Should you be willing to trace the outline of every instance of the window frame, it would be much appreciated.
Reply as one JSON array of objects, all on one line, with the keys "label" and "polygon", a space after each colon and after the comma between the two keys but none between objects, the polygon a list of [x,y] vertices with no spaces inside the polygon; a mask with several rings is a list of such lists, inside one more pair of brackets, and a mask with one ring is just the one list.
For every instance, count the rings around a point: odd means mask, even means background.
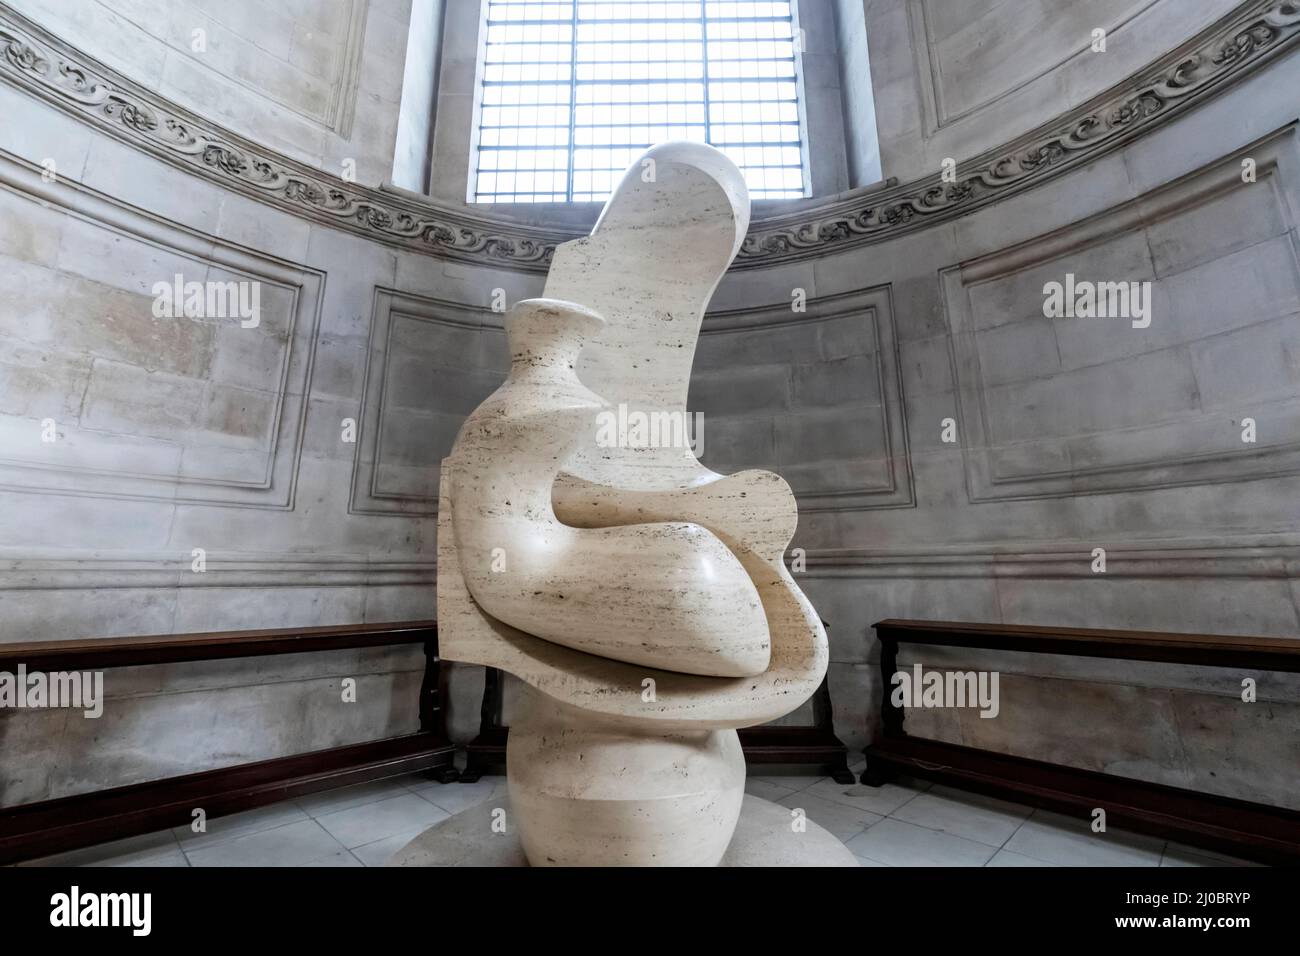
[{"label": "window frame", "polygon": [[[473,101],[465,186],[465,202],[472,206],[544,206],[583,206],[600,204],[605,201],[604,195],[574,199],[574,194],[587,195],[588,191],[577,189],[576,176],[589,167],[576,167],[574,152],[585,147],[576,141],[575,133],[585,129],[606,129],[618,126],[658,128],[660,124],[648,123],[606,124],[577,122],[577,108],[582,106],[578,91],[585,85],[603,84],[602,80],[583,80],[578,77],[578,25],[592,20],[579,21],[579,0],[571,0],[570,39],[556,43],[567,43],[571,51],[568,77],[548,85],[568,87],[569,97],[566,104],[555,104],[568,107],[568,127],[566,143],[556,146],[513,146],[514,150],[555,148],[567,152],[564,168],[556,170],[563,178],[563,197],[552,199],[516,198],[525,194],[518,191],[504,195],[510,198],[494,198],[490,192],[479,198],[480,174],[491,171],[482,168],[482,154],[486,148],[500,153],[506,147],[496,146],[482,148],[484,92],[491,85],[510,85],[510,81],[487,81],[485,77],[491,0],[480,0],[478,15],[479,24],[473,81]],[[704,107],[704,122],[672,123],[673,126],[703,126],[703,142],[710,142],[714,132],[711,116],[711,106],[720,102],[737,102],[716,99],[710,85],[727,80],[710,74],[708,67],[709,25],[721,22],[745,23],[789,21],[791,28],[793,77],[773,77],[773,82],[792,83],[795,109],[794,120],[776,121],[781,125],[793,125],[797,128],[798,143],[787,141],[771,144],[798,150],[799,187],[783,190],[778,187],[750,187],[756,201],[796,201],[813,195],[814,184],[809,141],[810,127],[805,79],[798,0],[788,0],[789,16],[748,18],[711,16],[708,7],[710,0],[699,0],[700,18],[666,18],[662,20],[642,20],[637,22],[674,24],[699,22],[702,60],[686,59],[684,63],[702,62],[704,67],[698,79],[671,80],[649,79],[645,83],[671,82],[696,83],[702,87],[702,99],[688,103]],[[757,147],[763,144],[742,139],[738,142],[711,143],[726,152],[729,148]],[[644,147],[620,144],[597,144],[588,148],[638,151]],[[533,190],[533,195],[545,193],[557,195],[561,189]],[[783,163],[761,168],[794,169],[792,165]],[[562,124],[531,128],[544,129],[563,129]],[[759,103],[790,102],[786,100],[752,100]],[[591,167],[593,172],[607,172],[610,167]],[[601,186],[593,183],[592,193],[603,193]],[[616,186],[621,170],[615,170],[612,185]],[[770,192],[787,192],[785,196],[764,196]],[[544,0],[514,0],[514,2],[544,2]],[[737,161],[743,172],[746,164]]]}]

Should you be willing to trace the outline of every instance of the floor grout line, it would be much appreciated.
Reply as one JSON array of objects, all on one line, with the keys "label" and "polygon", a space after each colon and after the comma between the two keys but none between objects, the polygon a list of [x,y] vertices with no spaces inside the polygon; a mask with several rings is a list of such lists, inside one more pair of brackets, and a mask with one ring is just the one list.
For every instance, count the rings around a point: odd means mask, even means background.
[{"label": "floor grout line", "polygon": [[[892,817],[900,810],[927,791],[918,791],[908,798],[902,803],[897,806],[885,816]],[[899,822],[909,822],[900,820]]]},{"label": "floor grout line", "polygon": [[[174,826],[154,833],[167,833],[170,845],[164,841],[164,847],[178,849],[186,867],[195,867],[193,855],[246,838],[262,837],[275,831],[311,820],[337,847],[298,865],[307,865],[342,853],[360,865],[368,866],[356,851],[399,835],[394,834],[352,847],[348,846],[319,821],[322,816],[359,809],[412,794],[449,816],[456,812],[438,803],[433,796],[442,792],[441,787],[433,788],[422,783],[395,781],[399,788],[355,804],[313,813],[295,799],[268,805],[267,809],[290,804],[303,814],[302,818],[284,821],[271,826],[257,828],[204,845],[187,848]],[[963,841],[990,850],[989,858],[971,868],[987,867],[1003,851],[1053,866],[1066,865],[1032,853],[1009,849],[1009,845],[1030,822],[1040,823],[1051,835],[1064,838],[1080,836],[1072,830],[1059,827],[1045,819],[1045,811],[1022,804],[1012,804],[1027,813],[1007,837],[996,846],[944,829],[900,818],[898,814],[930,789],[915,791],[886,814],[825,795],[810,793],[811,789],[833,778],[818,777],[797,788],[781,787],[788,792],[777,800],[807,795],[847,811],[854,811],[874,818],[844,840],[846,844],[870,831],[883,820],[892,820],[900,824]],[[1147,851],[1155,858],[1154,866],[1163,867],[1168,862],[1173,841],[1161,840],[1158,849]],[[853,853],[856,858],[881,866],[894,866],[867,854]],[[781,778],[771,778],[762,782],[773,787],[779,787],[773,780]],[[485,783],[495,786],[499,782],[486,778]],[[1198,855],[1195,848],[1188,848],[1189,854]],[[113,857],[93,862],[108,863]],[[414,786],[419,786],[426,792],[416,792]],[[443,788],[457,785],[444,783]]]},{"label": "floor grout line", "polygon": [[[297,825],[309,820],[320,826],[319,822],[309,816],[304,820],[291,820],[272,826],[241,833],[219,841],[187,850],[182,843],[181,847],[182,851],[189,858],[190,853],[196,853],[228,844],[247,837],[259,836],[279,830],[285,827]],[[278,806],[281,804],[272,804],[268,806]]]},{"label": "floor grout line", "polygon": [[169,834],[176,848],[180,853],[186,867],[193,867],[191,862],[174,830],[168,827],[166,831]]}]

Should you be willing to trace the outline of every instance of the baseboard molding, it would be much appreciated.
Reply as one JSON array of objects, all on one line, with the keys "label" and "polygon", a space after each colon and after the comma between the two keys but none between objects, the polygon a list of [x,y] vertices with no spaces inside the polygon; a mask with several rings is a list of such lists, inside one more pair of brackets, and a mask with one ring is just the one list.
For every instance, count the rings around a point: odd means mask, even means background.
[{"label": "baseboard molding", "polygon": [[1282,808],[1143,781],[925,739],[884,736],[865,749],[869,765],[862,782],[881,783],[892,774],[904,774],[994,796],[1021,801],[1090,821],[1095,808],[1105,808],[1107,827],[1126,828],[1169,839],[1191,842],[1220,852],[1269,863],[1294,865],[1300,861],[1300,812]]},{"label": "baseboard molding", "polygon": [[1102,576],[1093,570],[1094,548],[1105,548],[1106,578],[1205,578],[1294,579],[1300,576],[1300,536],[1292,534],[1254,535],[1228,539],[1115,540],[1099,534],[1094,540],[1051,543],[982,544],[898,549],[809,549],[804,552],[804,570],[796,572],[796,577],[899,578],[1095,578]]},{"label": "baseboard molding", "polygon": [[452,767],[455,747],[436,733],[416,734],[279,758],[0,809],[0,864],[7,864],[131,836],[192,824],[194,810],[202,808],[208,820],[319,791],[415,772]]}]

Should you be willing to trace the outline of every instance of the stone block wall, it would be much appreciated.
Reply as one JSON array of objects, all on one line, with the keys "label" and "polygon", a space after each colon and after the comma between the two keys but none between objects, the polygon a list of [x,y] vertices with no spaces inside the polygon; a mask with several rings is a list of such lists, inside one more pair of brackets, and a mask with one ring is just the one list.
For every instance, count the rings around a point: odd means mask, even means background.
[{"label": "stone block wall", "polygon": [[[883,174],[907,180],[936,172],[945,158],[961,162],[1054,119],[1065,107],[1081,105],[1235,8],[1234,0],[1098,0],[1086,4],[1067,0],[1019,0],[1007,4],[984,0],[840,0],[856,8],[841,20],[847,24],[863,7]],[[1093,52],[1093,30],[1105,31],[1105,52]]]},{"label": "stone block wall", "polygon": [[[89,54],[194,112],[277,150],[341,175],[350,160],[357,181],[373,185],[391,179],[412,0],[281,0],[272,4],[254,0],[90,0],[74,3],[14,0],[11,7]],[[418,8],[431,0],[413,0]]]},{"label": "stone block wall", "polygon": [[[0,323],[0,641],[23,641],[426,619],[434,617],[436,469],[464,415],[501,379],[507,358],[499,315],[489,309],[497,288],[511,301],[541,292],[541,275],[452,263],[399,250],[273,209],[112,139],[7,84],[0,84],[0,280],[5,298]],[[92,721],[60,711],[0,711],[0,746],[15,756],[0,774],[0,804],[9,804],[414,731],[423,656],[396,648],[364,655],[341,654],[105,671],[106,716]],[[155,283],[173,284],[180,281],[256,283],[260,306],[257,325],[246,327],[237,313],[156,315]],[[477,721],[477,706],[461,708],[456,732],[463,738]],[[340,699],[343,677],[357,680],[357,703]]]},{"label": "stone block wall", "polygon": [[[825,329],[816,319],[823,303],[876,288],[892,309],[896,340],[880,367],[897,369],[902,400],[884,403],[886,428],[848,387],[837,412],[857,426],[850,436],[829,426],[802,430],[800,451],[827,487],[835,483],[837,458],[861,482],[861,443],[868,434],[877,457],[885,447],[915,487],[906,501],[885,483],[861,487],[845,507],[821,501],[803,510],[795,544],[808,550],[808,571],[796,576],[832,629],[831,684],[840,734],[857,747],[876,731],[881,688],[872,622],[890,617],[1294,636],[1300,635],[1300,480],[1297,476],[1300,322],[1297,204],[1300,163],[1294,108],[1278,85],[1298,69],[1294,56],[1175,123],[1052,184],[913,236],[763,272],[739,271],[726,278],[714,302],[720,316],[781,313],[809,332],[808,342],[784,345],[783,390],[754,395],[744,434],[823,411],[815,391],[798,397],[792,383]],[[932,654],[927,663],[1002,670],[1002,714],[990,721],[964,711],[918,712],[908,718],[917,733],[1242,797],[1294,805],[1298,684],[1283,675],[1076,661],[1033,655]],[[713,328],[703,338],[691,400],[705,413],[706,455],[730,455],[736,408],[713,398],[726,380],[768,360],[743,334]],[[1150,282],[1151,326],[1135,329],[1129,318],[1047,318],[1043,311],[1047,284],[1071,273],[1079,279]],[[774,466],[797,484],[806,474],[773,447]],[[806,316],[790,312],[796,288],[810,295]],[[1257,681],[1256,703],[1241,700],[1245,677]],[[1105,572],[1094,571],[1095,548],[1106,550]],[[1245,418],[1255,421],[1255,441],[1243,441]],[[905,441],[887,445],[882,436],[901,429]],[[723,435],[708,448],[712,417]],[[714,356],[737,355],[734,369]]]}]

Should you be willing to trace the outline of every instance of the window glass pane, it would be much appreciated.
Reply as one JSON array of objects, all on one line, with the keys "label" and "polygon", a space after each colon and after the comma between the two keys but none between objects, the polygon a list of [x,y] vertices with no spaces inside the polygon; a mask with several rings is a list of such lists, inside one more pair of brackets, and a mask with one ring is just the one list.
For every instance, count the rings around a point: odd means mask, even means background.
[{"label": "window glass pane", "polygon": [[806,181],[797,79],[796,27],[790,2],[719,0],[488,0],[475,164],[475,200],[482,202],[603,201],[629,163],[647,146],[673,138],[711,142],[729,155],[743,171],[753,198],[803,196]]}]

